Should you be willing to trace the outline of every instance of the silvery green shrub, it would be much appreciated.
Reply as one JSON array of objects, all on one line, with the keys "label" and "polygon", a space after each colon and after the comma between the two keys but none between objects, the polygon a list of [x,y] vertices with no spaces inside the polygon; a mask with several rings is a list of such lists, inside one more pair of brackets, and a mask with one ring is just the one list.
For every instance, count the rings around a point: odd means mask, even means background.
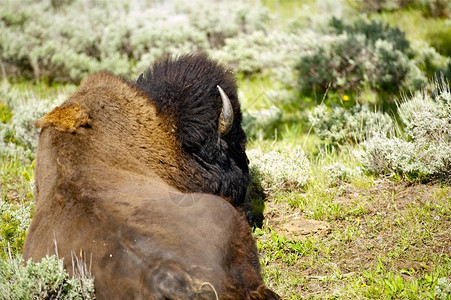
[{"label": "silvery green shrub", "polygon": [[2,88],[0,91],[0,96],[7,100],[5,104],[11,112],[11,116],[6,123],[0,122],[0,156],[7,157],[14,157],[31,162],[34,158],[39,131],[35,128],[34,123],[50,111],[58,104],[64,100],[65,95],[61,94],[56,99],[42,99],[26,92],[20,92],[10,89],[7,84],[2,84]]},{"label": "silvery green shrub", "polygon": [[309,49],[300,52],[300,57],[296,66],[299,74],[298,84],[301,91],[311,93],[312,91],[325,92],[328,87],[334,90],[344,91],[349,90],[355,90],[366,87],[379,91],[396,92],[401,89],[409,89],[414,90],[420,88],[426,81],[423,74],[409,57],[410,50],[408,42],[400,30],[374,22],[356,21],[352,26],[333,18],[323,34],[328,37],[319,39],[317,43],[311,44]]},{"label": "silvery green shrub", "polygon": [[451,96],[449,85],[443,81],[435,82],[435,92],[431,95],[424,92],[418,92],[411,99],[405,100],[399,105],[398,112],[404,126],[404,135],[388,135],[382,131],[376,132],[367,140],[362,143],[364,150],[361,157],[363,164],[368,170],[378,173],[397,173],[420,179],[449,174],[451,173]]},{"label": "silvery green shrub", "polygon": [[408,8],[409,7],[416,7],[421,9],[424,15],[428,16],[437,17],[448,17],[451,13],[451,3],[446,0],[407,0],[367,0],[365,1],[356,1],[357,7],[361,10],[367,12],[372,12],[391,11]]},{"label": "silvery green shrub", "polygon": [[[246,37],[253,40],[265,35],[254,35],[254,32],[268,32],[269,12],[261,7],[237,1],[232,4],[228,2],[204,1],[197,0],[188,2],[176,0],[163,2],[139,0],[131,2],[123,0],[115,1],[93,1],[75,0],[58,3],[50,0],[36,1],[11,1],[3,0],[0,6],[0,62],[11,74],[13,70],[19,70],[21,75],[39,80],[44,79],[62,82],[70,81],[77,82],[91,72],[106,69],[120,75],[139,74],[156,59],[166,54],[177,54],[200,50],[206,51],[216,57],[226,53],[222,48],[232,52],[237,42],[246,41]],[[256,56],[251,55],[237,69],[247,70]],[[226,64],[231,60],[229,56],[222,59]],[[255,70],[263,67],[251,67]],[[235,54],[241,52],[236,49]]]},{"label": "silvery green shrub", "polygon": [[84,269],[82,273],[75,269],[75,277],[70,277],[64,268],[62,261],[53,255],[45,257],[38,263],[31,261],[24,262],[23,257],[9,258],[5,260],[0,259],[0,298],[3,299],[66,299],[95,299],[94,290],[94,279]]},{"label": "silvery green shrub", "polygon": [[210,50],[212,57],[224,63],[237,72],[243,73],[247,75],[258,73],[266,75],[271,75],[276,70],[282,67],[288,55],[287,50],[283,44],[285,42],[283,39],[284,33],[268,32],[260,30],[245,34],[240,34],[235,37],[226,39],[224,46],[218,49],[214,49]]},{"label": "silvery green shrub", "polygon": [[308,182],[310,170],[310,163],[304,152],[301,148],[297,147],[292,150],[282,149],[278,151],[262,152],[257,149],[250,149],[247,153],[250,163],[250,169],[251,177],[258,178],[265,192],[270,193],[274,192],[283,188],[299,188],[303,186]]},{"label": "silvery green shrub", "polygon": [[369,44],[375,44],[378,40],[390,42],[394,49],[401,51],[403,53],[408,53],[410,50],[410,43],[406,38],[404,32],[397,27],[392,27],[387,24],[372,20],[368,21],[361,19],[352,20],[351,22],[346,22],[341,19],[333,18],[330,20],[329,25],[331,27],[331,31],[338,34],[347,33],[351,35],[363,35]]},{"label": "silvery green shrub", "polygon": [[[414,60],[415,64],[424,72],[428,75],[432,76],[438,72],[439,73],[441,68],[445,68],[447,64],[451,62],[450,58],[445,57],[438,53],[435,48],[425,45],[421,43],[417,43],[416,50],[417,54]],[[451,76],[447,78],[451,81]]]},{"label": "silvery green shrub", "polygon": [[436,73],[436,76],[442,76],[448,80],[449,81],[451,81],[451,58],[450,60],[446,66],[438,69]]},{"label": "silvery green shrub", "polygon": [[347,167],[341,163],[333,163],[335,164],[328,165],[324,168],[331,183],[332,184],[337,184],[341,182],[348,182],[353,178],[361,175],[363,170],[359,167],[355,168],[351,168]]},{"label": "silvery green shrub", "polygon": [[358,143],[362,141],[375,131],[388,132],[394,130],[394,124],[390,116],[384,113],[373,110],[369,105],[357,105],[349,109],[346,109],[340,106],[335,106],[329,109],[326,105],[322,104],[315,107],[309,116],[312,127],[318,137],[323,140],[333,144]]},{"label": "silvery green shrub", "polygon": [[15,256],[16,253],[21,253],[27,232],[31,222],[32,203],[26,202],[19,204],[12,204],[0,198],[0,260],[5,257],[7,250],[12,252]]},{"label": "silvery green shrub", "polygon": [[436,299],[444,299],[442,300],[448,299],[451,294],[451,283],[449,279],[445,277],[443,277],[437,279],[437,283],[434,288],[434,296],[438,298]]}]

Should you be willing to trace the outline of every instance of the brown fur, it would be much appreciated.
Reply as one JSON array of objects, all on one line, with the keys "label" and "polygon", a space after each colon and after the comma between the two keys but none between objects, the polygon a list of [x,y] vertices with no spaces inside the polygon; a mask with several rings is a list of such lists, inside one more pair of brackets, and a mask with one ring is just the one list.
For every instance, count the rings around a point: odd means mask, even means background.
[{"label": "brown fur", "polygon": [[97,299],[215,299],[217,293],[219,299],[277,299],[276,295],[264,287],[261,277],[256,247],[246,220],[230,203],[217,196],[199,193],[182,194],[190,190],[187,182],[203,179],[192,167],[192,159],[182,148],[169,121],[157,114],[156,109],[146,94],[132,84],[110,73],[97,73],[86,78],[74,94],[60,107],[51,112],[38,123],[42,130],[39,141],[36,166],[36,211],[24,246],[24,257],[39,260],[46,255],[55,253],[55,243],[67,269],[71,271],[71,253],[83,253],[88,259],[92,257],[92,272],[95,278]]}]

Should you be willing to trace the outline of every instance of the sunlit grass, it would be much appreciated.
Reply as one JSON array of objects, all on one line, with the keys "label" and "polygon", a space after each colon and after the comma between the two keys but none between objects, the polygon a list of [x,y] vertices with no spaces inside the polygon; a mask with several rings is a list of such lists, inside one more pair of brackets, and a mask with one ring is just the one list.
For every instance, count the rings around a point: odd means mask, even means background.
[{"label": "sunlit grass", "polygon": [[0,178],[1,196],[3,200],[13,203],[18,203],[33,199],[34,175],[34,164],[28,165],[18,159],[13,157],[11,158],[0,157]]},{"label": "sunlit grass", "polygon": [[267,94],[271,90],[276,90],[281,88],[281,84],[271,76],[266,76],[262,77],[256,76],[246,77],[241,74],[237,75],[238,83],[238,88],[240,95],[241,106],[243,111],[252,110],[256,110],[268,108],[274,104]]},{"label": "sunlit grass", "polygon": [[256,232],[263,258],[265,279],[275,286],[277,291],[288,299],[298,297],[315,299],[342,298],[368,298],[448,299],[451,285],[449,278],[451,274],[451,258],[445,249],[450,246],[446,233],[450,224],[450,206],[451,196],[449,187],[431,186],[408,187],[398,183],[383,182],[374,187],[357,188],[351,185],[348,192],[340,193],[341,187],[325,188],[320,184],[313,183],[303,192],[289,192],[276,197],[274,201],[288,204],[294,211],[299,210],[306,216],[310,213],[310,217],[328,221],[331,225],[331,232],[326,236],[311,237],[300,243],[302,251],[297,254],[297,262],[292,261],[293,256],[292,249],[288,245],[299,243],[297,239],[274,234],[274,229],[269,227]]},{"label": "sunlit grass", "polygon": [[309,15],[313,13],[317,13],[316,1],[312,0],[263,0],[262,2],[264,6],[268,8],[275,17],[273,24],[276,28],[284,29],[295,16],[300,22],[303,19],[307,20]]},{"label": "sunlit grass", "polygon": [[[409,41],[428,41],[431,34],[436,32],[445,28],[451,28],[450,20],[435,18],[428,18],[423,15],[421,11],[417,10],[408,10],[386,12],[370,16],[375,19],[384,21],[392,26],[396,26],[406,33],[406,36]],[[415,26],[419,24],[422,26]]]}]

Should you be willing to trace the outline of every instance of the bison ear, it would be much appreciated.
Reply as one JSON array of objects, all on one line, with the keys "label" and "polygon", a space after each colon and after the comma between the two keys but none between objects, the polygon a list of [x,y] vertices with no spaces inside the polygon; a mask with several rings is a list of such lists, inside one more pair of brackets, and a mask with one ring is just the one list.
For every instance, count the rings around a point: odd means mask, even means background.
[{"label": "bison ear", "polygon": [[233,109],[230,100],[226,94],[219,85],[217,85],[222,101],[222,108],[220,116],[218,122],[218,131],[221,137],[228,133],[231,128],[233,124],[234,116]]}]

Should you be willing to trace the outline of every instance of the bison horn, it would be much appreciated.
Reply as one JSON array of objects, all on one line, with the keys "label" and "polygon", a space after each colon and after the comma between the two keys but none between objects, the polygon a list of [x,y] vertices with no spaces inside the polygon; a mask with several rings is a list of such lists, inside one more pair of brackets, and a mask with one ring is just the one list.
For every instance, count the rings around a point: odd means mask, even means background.
[{"label": "bison horn", "polygon": [[228,133],[232,126],[234,118],[234,115],[232,106],[230,100],[226,94],[218,84],[217,87],[221,96],[222,102],[222,110],[219,118],[218,125],[218,131],[221,136],[222,136]]}]

